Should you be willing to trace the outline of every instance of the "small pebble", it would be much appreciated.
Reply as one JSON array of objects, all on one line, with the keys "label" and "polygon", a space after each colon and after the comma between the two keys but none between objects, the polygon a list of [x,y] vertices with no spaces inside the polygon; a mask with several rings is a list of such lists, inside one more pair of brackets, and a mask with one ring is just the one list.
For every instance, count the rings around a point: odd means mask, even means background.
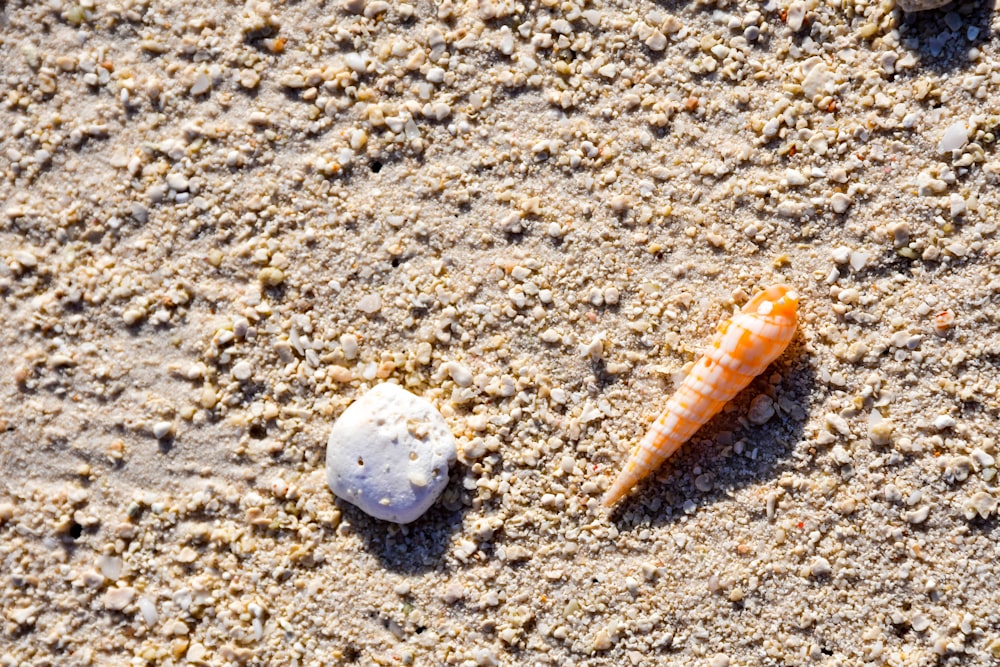
[{"label": "small pebble", "polygon": [[646,46],[651,50],[656,52],[663,51],[666,47],[668,42],[666,37],[660,30],[654,30],[647,38],[645,41]]},{"label": "small pebble", "polygon": [[102,555],[97,560],[97,564],[98,568],[105,577],[112,581],[117,581],[121,576],[123,568],[123,560],[119,557],[107,555]]},{"label": "small pebble", "polygon": [[233,378],[239,381],[244,381],[249,380],[252,374],[252,366],[246,361],[240,361],[233,366],[232,373]]},{"label": "small pebble", "polygon": [[168,187],[178,192],[184,192],[188,190],[189,186],[189,181],[184,175],[176,172],[173,172],[167,175],[166,180]]},{"label": "small pebble", "polygon": [[956,193],[949,194],[949,215],[953,218],[961,216],[967,212],[967,202],[960,194]]},{"label": "small pebble", "polygon": [[933,420],[933,427],[937,430],[945,430],[954,427],[956,423],[955,419],[949,415],[940,415]]},{"label": "small pebble", "polygon": [[471,371],[465,366],[455,361],[451,361],[447,365],[448,372],[452,380],[460,387],[468,387],[472,384],[473,378]]},{"label": "small pebble", "polygon": [[707,474],[703,474],[696,477],[695,484],[696,489],[701,492],[706,493],[713,489],[713,479],[711,475]]},{"label": "small pebble", "polygon": [[190,93],[195,96],[201,95],[209,91],[211,87],[211,79],[206,73],[199,73],[196,77],[190,89]]},{"label": "small pebble", "polygon": [[159,440],[165,438],[173,433],[173,424],[168,421],[159,421],[154,424],[152,430],[154,437]]},{"label": "small pebble", "polygon": [[38,264],[36,256],[29,251],[21,250],[17,250],[12,253],[13,259],[25,268],[33,268]]},{"label": "small pebble", "polygon": [[988,467],[991,467],[995,465],[995,457],[977,447],[973,449],[970,455],[977,470]]},{"label": "small pebble", "polygon": [[788,185],[795,187],[804,185],[808,183],[807,179],[800,171],[793,169],[786,169],[785,174],[785,180]]},{"label": "small pebble", "polygon": [[806,13],[806,8],[804,4],[800,2],[792,2],[788,7],[786,14],[786,25],[794,32],[798,32],[802,27]]},{"label": "small pebble", "polygon": [[198,642],[190,644],[186,653],[185,657],[188,662],[195,663],[202,661],[207,654],[207,650],[204,645]]},{"label": "small pebble", "polygon": [[353,360],[357,357],[359,349],[359,341],[356,335],[352,334],[344,334],[340,336],[340,344],[344,354],[344,357],[348,360]]},{"label": "small pebble", "polygon": [[380,296],[377,294],[367,294],[360,299],[357,304],[358,309],[369,316],[379,312],[382,306],[382,302]]},{"label": "small pebble", "polygon": [[768,422],[775,414],[775,405],[773,399],[766,395],[762,394],[754,398],[748,411],[748,418],[750,422],[756,425],[762,425]]},{"label": "small pebble", "polygon": [[968,131],[964,122],[958,121],[949,126],[945,131],[938,145],[938,152],[942,154],[947,154],[957,150],[963,149],[968,142]]},{"label": "small pebble", "polygon": [[872,411],[869,416],[869,436],[873,444],[878,445],[886,445],[892,443],[892,435],[894,428],[894,423],[890,420],[883,419],[877,411]]},{"label": "small pebble", "polygon": [[102,603],[106,609],[117,611],[121,611],[132,603],[136,593],[135,589],[131,587],[111,588],[102,596]]},{"label": "small pebble", "polygon": [[138,308],[129,307],[122,314],[122,321],[128,326],[133,326],[142,320],[145,316],[145,312]]},{"label": "small pebble", "polygon": [[356,505],[372,517],[403,524],[416,520],[437,500],[447,484],[449,464],[457,458],[455,441],[442,416],[432,404],[392,383],[382,383],[373,388],[347,408],[334,425],[328,440],[326,465],[328,483],[335,496]]},{"label": "small pebble", "polygon": [[841,303],[848,304],[853,304],[858,302],[860,298],[860,291],[854,288],[846,288],[848,289],[841,290],[838,295],[838,299]]},{"label": "small pebble", "polygon": [[850,258],[850,248],[846,246],[839,246],[831,252],[831,257],[836,264],[847,264]]},{"label": "small pebble", "polygon": [[258,274],[258,280],[264,285],[270,287],[275,287],[279,285],[283,282],[285,277],[283,271],[274,267],[263,267]]},{"label": "small pebble", "polygon": [[827,413],[824,418],[827,427],[831,432],[835,432],[845,436],[850,435],[850,428],[848,423],[844,418],[837,414],[833,413]]},{"label": "small pebble", "polygon": [[426,76],[427,80],[433,83],[440,83],[444,81],[445,74],[445,70],[440,67],[433,67],[427,72]]},{"label": "small pebble", "polygon": [[153,626],[159,619],[159,618],[155,604],[152,600],[144,596],[138,599],[137,604],[144,621],[147,626]]},{"label": "small pebble", "polygon": [[827,559],[823,557],[817,557],[813,562],[810,569],[811,575],[815,578],[829,575],[832,571],[831,565]]},{"label": "small pebble", "polygon": [[465,597],[465,591],[463,586],[460,581],[455,580],[450,583],[445,590],[443,598],[446,604],[452,604]]},{"label": "small pebble", "polygon": [[971,497],[964,507],[964,513],[967,520],[973,520],[977,515],[982,519],[986,519],[997,510],[998,502],[997,498],[986,492],[980,491]]},{"label": "small pebble", "polygon": [[870,254],[860,251],[852,251],[850,257],[850,262],[851,268],[855,271],[859,271],[866,266],[870,258]]}]

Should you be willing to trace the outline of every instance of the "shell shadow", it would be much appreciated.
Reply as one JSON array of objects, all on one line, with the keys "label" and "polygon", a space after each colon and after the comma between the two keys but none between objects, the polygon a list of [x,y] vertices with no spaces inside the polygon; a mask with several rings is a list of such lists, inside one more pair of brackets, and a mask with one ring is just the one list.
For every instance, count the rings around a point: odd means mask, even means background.
[{"label": "shell shadow", "polygon": [[993,39],[991,24],[994,11],[994,3],[980,0],[971,2],[953,2],[940,8],[917,12],[903,13],[899,26],[902,45],[919,59],[919,66],[912,71],[931,70],[941,75],[976,66],[966,56],[970,48],[979,46]]},{"label": "shell shadow", "polygon": [[463,471],[461,465],[453,464],[448,484],[441,496],[424,515],[411,523],[402,525],[372,517],[348,502],[335,497],[335,502],[342,514],[342,520],[346,520],[361,539],[366,550],[378,559],[383,568],[397,573],[416,574],[440,568],[451,545],[453,535],[462,529],[466,492],[462,486]]},{"label": "shell shadow", "polygon": [[[800,332],[784,355],[734,399],[736,410],[716,416],[663,465],[659,472],[645,479],[613,508],[609,518],[620,531],[673,523],[697,507],[709,506],[726,499],[732,491],[778,476],[785,467],[795,446],[801,439],[809,414],[808,405],[817,373],[804,347]],[[776,371],[783,375],[775,393],[777,401],[791,408],[760,426],[751,425],[742,420],[752,400],[767,387],[767,376]],[[695,467],[713,477],[711,490],[704,492],[697,489]],[[723,431],[732,431],[732,444],[725,444],[716,438]],[[742,441],[742,454],[735,454],[737,444]]]}]

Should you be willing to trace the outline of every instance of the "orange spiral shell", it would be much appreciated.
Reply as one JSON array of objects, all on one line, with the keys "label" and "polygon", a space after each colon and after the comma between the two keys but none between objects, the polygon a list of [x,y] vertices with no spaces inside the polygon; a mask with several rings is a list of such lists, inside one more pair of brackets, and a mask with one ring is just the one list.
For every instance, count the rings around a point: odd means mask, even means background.
[{"label": "orange spiral shell", "polygon": [[668,401],[666,406],[644,437],[633,449],[623,469],[605,495],[603,501],[605,506],[611,506],[641,480],[653,472],[703,425],[721,410],[724,405],[743,389],[784,351],[795,333],[797,322],[798,294],[786,285],[775,285],[758,293],[733,317],[722,322],[706,351]]}]

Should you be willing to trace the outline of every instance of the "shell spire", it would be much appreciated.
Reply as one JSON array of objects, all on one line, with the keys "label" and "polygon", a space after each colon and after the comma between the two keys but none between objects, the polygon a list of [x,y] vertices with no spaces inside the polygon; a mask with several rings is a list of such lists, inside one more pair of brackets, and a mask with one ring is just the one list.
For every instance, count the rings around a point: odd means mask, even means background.
[{"label": "shell spire", "polygon": [[726,403],[734,397],[781,355],[793,338],[797,325],[798,294],[789,286],[778,284],[759,292],[734,316],[722,322],[705,352],[669,400],[642,440],[634,447],[624,467],[604,496],[603,505],[611,506],[627,493],[640,481],[653,472],[703,425],[720,411]]}]

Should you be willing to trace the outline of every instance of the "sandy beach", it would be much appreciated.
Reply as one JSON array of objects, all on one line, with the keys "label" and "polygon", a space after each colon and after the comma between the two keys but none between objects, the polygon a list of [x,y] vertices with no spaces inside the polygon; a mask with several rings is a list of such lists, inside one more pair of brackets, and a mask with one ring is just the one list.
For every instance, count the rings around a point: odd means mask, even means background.
[{"label": "sandy beach", "polygon": [[[770,665],[991,665],[1000,660],[997,444],[1000,275],[996,240],[1000,185],[1000,22],[992,2],[969,1],[906,14],[891,1],[472,0],[189,3],[162,0],[0,1],[0,557],[0,665],[688,665],[719,667]],[[443,495],[422,518],[403,526],[378,520],[332,495],[325,476],[326,441],[334,422],[365,390],[394,381],[437,407],[457,441],[458,457]],[[600,500],[625,460],[724,319],[761,287],[791,284],[801,297],[798,332],[787,350],[661,468],[609,511]]]}]

